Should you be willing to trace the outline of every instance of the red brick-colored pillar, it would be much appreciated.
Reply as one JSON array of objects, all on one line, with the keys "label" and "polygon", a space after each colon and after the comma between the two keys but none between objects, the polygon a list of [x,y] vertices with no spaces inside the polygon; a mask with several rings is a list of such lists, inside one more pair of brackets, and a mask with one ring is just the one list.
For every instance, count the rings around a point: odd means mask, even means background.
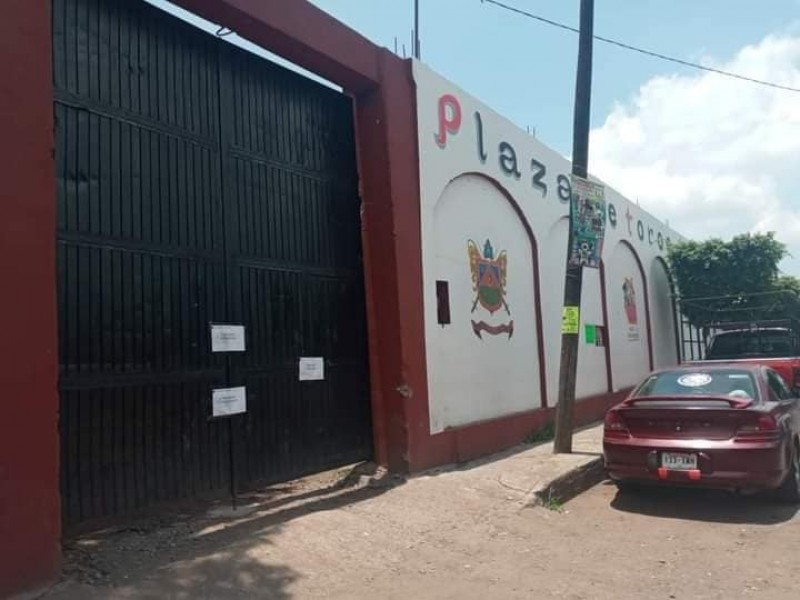
[{"label": "red brick-colored pillar", "polygon": [[46,584],[58,575],[60,564],[60,528],[58,455],[57,334],[56,309],[55,241],[55,195],[50,0],[4,0],[0,32],[0,228],[0,596]]},{"label": "red brick-colored pillar", "polygon": [[379,70],[379,85],[355,95],[358,150],[363,203],[363,233],[371,362],[373,421],[375,429],[376,460],[396,471],[414,470],[416,457],[428,435],[427,383],[424,338],[419,187],[419,164],[417,138],[416,100],[410,61],[402,61],[385,49],[378,52]]}]

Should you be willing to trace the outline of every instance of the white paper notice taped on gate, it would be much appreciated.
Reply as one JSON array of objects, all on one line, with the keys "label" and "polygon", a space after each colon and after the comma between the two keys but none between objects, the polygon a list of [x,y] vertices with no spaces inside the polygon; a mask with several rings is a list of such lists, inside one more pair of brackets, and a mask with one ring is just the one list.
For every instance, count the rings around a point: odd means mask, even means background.
[{"label": "white paper notice taped on gate", "polygon": [[299,381],[319,381],[325,379],[324,366],[324,359],[320,357],[306,357],[300,358],[299,365]]},{"label": "white paper notice taped on gate", "polygon": [[247,409],[246,406],[246,387],[235,387],[233,388],[221,388],[212,390],[212,417],[222,417],[245,413]]},{"label": "white paper notice taped on gate", "polygon": [[212,352],[244,352],[246,348],[245,343],[245,327],[241,325],[217,324],[211,324],[210,329]]}]

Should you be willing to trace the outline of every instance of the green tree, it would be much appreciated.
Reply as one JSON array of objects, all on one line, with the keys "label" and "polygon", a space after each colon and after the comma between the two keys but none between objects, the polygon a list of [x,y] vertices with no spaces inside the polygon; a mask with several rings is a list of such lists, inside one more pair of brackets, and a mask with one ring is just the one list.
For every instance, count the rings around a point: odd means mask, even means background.
[{"label": "green tree", "polygon": [[699,327],[721,321],[747,321],[800,316],[800,279],[780,275],[779,262],[788,255],[785,245],[776,239],[774,233],[738,235],[728,242],[715,238],[704,241],[689,241],[673,244],[669,251],[669,260],[675,284],[679,292],[681,311],[692,324]]}]

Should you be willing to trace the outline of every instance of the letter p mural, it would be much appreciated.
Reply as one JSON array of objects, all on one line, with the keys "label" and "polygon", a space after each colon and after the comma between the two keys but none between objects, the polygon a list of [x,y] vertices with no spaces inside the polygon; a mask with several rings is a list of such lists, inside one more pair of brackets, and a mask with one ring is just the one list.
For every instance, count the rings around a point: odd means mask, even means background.
[{"label": "letter p mural", "polygon": [[460,128],[462,120],[462,113],[460,103],[454,95],[446,94],[440,97],[438,103],[438,133],[435,135],[436,143],[442,148],[446,147],[448,135],[453,135],[457,134]]}]

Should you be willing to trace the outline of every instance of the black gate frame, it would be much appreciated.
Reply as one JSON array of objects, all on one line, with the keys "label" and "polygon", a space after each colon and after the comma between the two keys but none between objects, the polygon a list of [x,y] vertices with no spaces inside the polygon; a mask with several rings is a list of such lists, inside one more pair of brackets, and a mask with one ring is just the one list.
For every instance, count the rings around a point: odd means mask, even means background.
[{"label": "black gate frame", "polygon": [[[352,103],[348,97],[212,37],[139,0],[53,0],[53,15],[57,150],[59,314],[63,517],[68,527],[100,517],[125,514],[157,502],[223,491],[236,467],[245,488],[371,458],[372,447],[360,217]],[[227,424],[209,420],[210,389],[238,385],[248,387],[248,414]],[[211,356],[208,328],[210,321],[245,323],[249,350],[244,357]],[[327,382],[300,385],[296,382],[299,356],[326,356]],[[242,438],[239,455],[230,455],[231,435]]]}]

